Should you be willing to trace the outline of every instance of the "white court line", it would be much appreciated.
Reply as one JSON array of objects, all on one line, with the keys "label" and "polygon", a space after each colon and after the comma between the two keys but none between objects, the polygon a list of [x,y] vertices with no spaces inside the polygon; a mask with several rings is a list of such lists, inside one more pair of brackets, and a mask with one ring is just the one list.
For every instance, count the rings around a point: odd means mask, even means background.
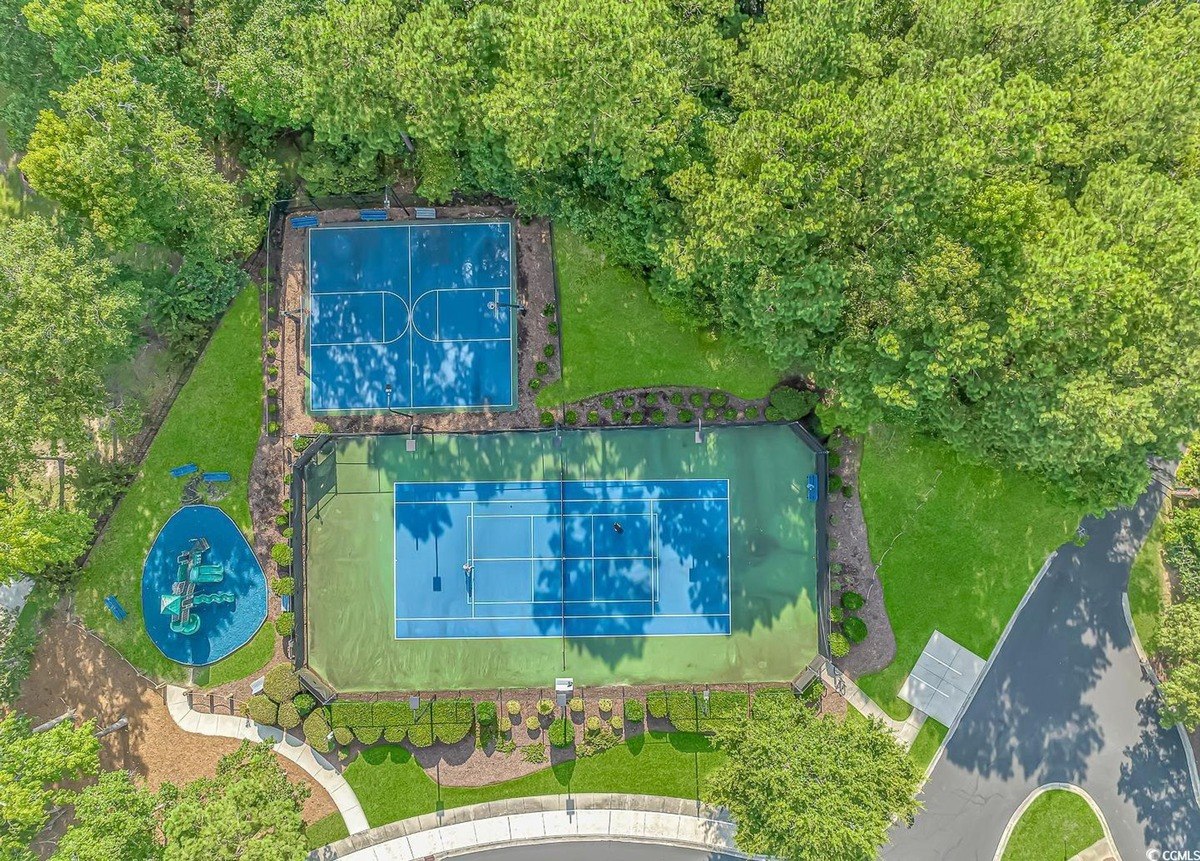
[{"label": "white court line", "polygon": [[394,296],[404,305],[405,299],[392,291],[342,291],[334,293],[328,293],[316,294],[320,296],[365,295],[378,295],[380,300],[380,334],[383,340],[365,340],[342,342],[315,342],[312,336],[311,315],[310,319],[310,354],[312,347],[342,347],[386,345],[394,343],[407,335],[409,327],[407,323],[404,329],[399,334],[392,338],[386,338],[386,295]]}]

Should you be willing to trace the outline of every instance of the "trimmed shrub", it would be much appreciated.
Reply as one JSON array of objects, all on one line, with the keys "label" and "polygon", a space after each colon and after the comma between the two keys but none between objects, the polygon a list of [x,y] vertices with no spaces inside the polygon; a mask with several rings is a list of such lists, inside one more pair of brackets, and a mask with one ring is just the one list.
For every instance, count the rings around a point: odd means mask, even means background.
[{"label": "trimmed shrub", "polygon": [[658,403],[658,394],[655,392],[646,392],[643,397],[644,402],[648,405],[652,406]]},{"label": "trimmed shrub", "polygon": [[305,717],[313,711],[317,704],[315,697],[303,691],[294,697],[292,701],[294,705],[301,717]]},{"label": "trimmed shrub", "polygon": [[650,716],[657,719],[662,719],[667,717],[668,709],[666,693],[659,691],[654,691],[646,695],[646,707]]},{"label": "trimmed shrub", "polygon": [[538,713],[544,716],[549,715],[555,710],[555,704],[553,700],[547,699],[540,699],[537,704],[537,709]]},{"label": "trimmed shrub", "polygon": [[288,637],[293,635],[295,628],[295,622],[294,613],[289,612],[282,612],[276,619],[274,623],[275,630],[280,637]]},{"label": "trimmed shrub", "polygon": [[644,414],[639,411],[635,411],[629,415],[629,419],[630,423],[635,424],[642,424],[644,419]]},{"label": "trimmed shrub", "polygon": [[747,694],[735,691],[711,691],[706,714],[703,705],[703,700],[698,698],[699,713],[697,719],[697,727],[702,732],[712,732],[721,727],[733,725],[745,721],[749,710],[749,698]]},{"label": "trimmed shrub", "polygon": [[317,435],[329,434],[331,431],[330,425],[321,421],[315,421],[313,424],[313,433]]},{"label": "trimmed shrub", "polygon": [[843,485],[842,478],[836,474],[829,474],[827,481],[827,486],[828,492],[833,493],[839,492]]},{"label": "trimmed shrub", "polygon": [[694,414],[691,410],[685,409],[678,410],[678,420],[682,423],[688,423],[692,422],[694,418]]},{"label": "trimmed shrub", "polygon": [[277,350],[273,347],[268,347],[266,350],[266,357],[268,361],[273,362],[277,357]]},{"label": "trimmed shrub", "polygon": [[419,720],[409,727],[407,731],[408,739],[413,746],[419,748],[425,748],[432,745],[434,738],[434,732],[429,723],[428,716],[423,720]]},{"label": "trimmed shrub", "polygon": [[302,719],[292,700],[278,705],[277,725],[284,730],[290,730],[300,725]]},{"label": "trimmed shrub", "polygon": [[274,521],[277,527],[283,528],[290,524],[290,517],[285,514],[280,514],[275,517]]},{"label": "trimmed shrub", "polygon": [[614,731],[621,731],[624,726],[624,722],[621,716],[614,714],[609,719],[608,723]]},{"label": "trimmed shrub", "polygon": [[782,418],[791,421],[799,420],[812,413],[819,402],[820,396],[817,392],[796,389],[789,386],[782,386],[772,391],[769,396],[770,403],[779,413]]},{"label": "trimmed shrub", "polygon": [[590,425],[594,425],[599,424],[600,418],[599,411],[592,410],[587,412],[587,423]]},{"label": "trimmed shrub", "polygon": [[294,534],[294,527],[289,526],[281,530],[281,534],[285,539],[290,540]]},{"label": "trimmed shrub", "polygon": [[714,392],[709,395],[708,404],[714,407],[724,407],[728,402],[728,395],[722,392]]},{"label": "trimmed shrub", "polygon": [[747,406],[744,412],[745,419],[750,421],[757,420],[759,416],[759,409],[755,406]]},{"label": "trimmed shrub", "polygon": [[268,339],[269,343],[274,344],[278,344],[280,340],[280,333],[278,329],[273,329],[268,332]]},{"label": "trimmed shrub", "polygon": [[331,729],[323,709],[316,709],[303,722],[303,733],[305,740],[314,751],[321,753],[329,753],[332,749],[332,743],[328,737]]},{"label": "trimmed shrub", "polygon": [[601,698],[598,702],[598,708],[603,713],[608,713],[612,711],[613,707],[613,703],[611,699],[607,698]]},{"label": "trimmed shrub", "polygon": [[837,624],[840,624],[844,618],[844,611],[842,607],[837,605],[830,607],[829,618],[830,622]]},{"label": "trimmed shrub", "polygon": [[392,744],[399,744],[404,741],[407,735],[408,727],[394,726],[389,726],[384,728],[383,736],[385,741]]},{"label": "trimmed shrub", "polygon": [[847,639],[852,643],[859,643],[866,639],[868,632],[866,623],[860,618],[851,616],[845,619],[843,625],[843,631]]},{"label": "trimmed shrub", "polygon": [[293,502],[291,498],[287,498],[282,502],[281,507],[284,512],[290,514],[293,510]]},{"label": "trimmed shrub", "polygon": [[704,395],[699,392],[694,392],[688,397],[689,402],[693,407],[700,408],[704,407],[705,400]]},{"label": "trimmed shrub", "polygon": [[581,696],[574,696],[569,701],[568,705],[569,711],[573,714],[581,714],[584,710],[584,702]]},{"label": "trimmed shrub", "polygon": [[472,730],[475,718],[474,705],[471,700],[462,698],[442,699],[433,701],[433,732],[438,741],[448,744],[454,744],[465,738]]},{"label": "trimmed shrub", "polygon": [[536,392],[541,388],[543,384],[540,378],[535,377],[530,380],[528,384],[530,390]]},{"label": "trimmed shrub", "polygon": [[267,397],[273,399],[278,397],[278,389],[275,387],[268,387],[266,391]]},{"label": "trimmed shrub", "polygon": [[407,702],[389,701],[382,701],[373,703],[372,716],[372,723],[386,727],[390,726],[407,727],[413,723],[413,713]]},{"label": "trimmed shrub", "polygon": [[630,395],[625,395],[622,399],[622,406],[627,409],[631,409],[636,405],[636,400],[634,396]]},{"label": "trimmed shrub", "polygon": [[350,744],[354,738],[352,731],[347,727],[337,727],[333,729],[334,737],[334,742],[340,746],[345,746]]},{"label": "trimmed shrub", "polygon": [[547,343],[543,349],[543,355],[547,358],[551,358],[555,356],[556,352],[556,346],[552,343]]},{"label": "trimmed shrub", "polygon": [[783,420],[783,415],[778,409],[773,406],[768,405],[764,411],[764,417],[767,422],[777,422]]},{"label": "trimmed shrub", "polygon": [[576,425],[579,419],[578,412],[574,410],[567,410],[564,415],[564,420],[567,425]]},{"label": "trimmed shrub", "polygon": [[278,596],[293,595],[295,582],[293,577],[278,577],[272,579],[271,584],[272,592]]},{"label": "trimmed shrub", "polygon": [[497,723],[497,728],[500,733],[508,733],[513,729],[513,724],[511,720],[508,716],[504,715],[499,717]]},{"label": "trimmed shrub", "polygon": [[279,433],[280,424],[276,421],[268,421],[268,433],[273,435]]},{"label": "trimmed shrub", "polygon": [[614,397],[610,395],[611,396],[605,396],[602,400],[602,406],[608,410],[612,410],[615,406],[615,401]]},{"label": "trimmed shrub", "polygon": [[676,729],[687,731],[696,731],[698,727],[699,705],[697,696],[690,692],[684,691],[673,691],[667,694],[667,718]]},{"label": "trimmed shrub", "polygon": [[737,410],[731,407],[726,409],[725,409],[722,415],[725,420],[730,421],[735,421],[738,415]]},{"label": "trimmed shrub", "polygon": [[703,414],[705,421],[714,421],[717,417],[717,411],[713,408],[709,407],[704,409]]},{"label": "trimmed shrub", "polygon": [[830,451],[827,456],[827,465],[828,469],[833,470],[837,469],[840,465],[841,459],[840,455],[835,451]]},{"label": "trimmed shrub", "polygon": [[514,717],[520,714],[521,708],[520,703],[515,700],[509,700],[506,704],[506,710],[509,715]]},{"label": "trimmed shrub", "polygon": [[302,691],[296,672],[289,664],[280,664],[273,667],[264,675],[264,694],[277,704],[290,701]]},{"label": "trimmed shrub", "polygon": [[855,611],[861,609],[865,603],[864,597],[859,593],[852,591],[845,591],[841,597],[841,604],[847,611]]},{"label": "trimmed shrub", "polygon": [[355,726],[350,728],[355,738],[361,743],[365,745],[371,745],[377,743],[384,733],[384,728],[376,726]]},{"label": "trimmed shrub", "polygon": [[846,656],[850,650],[850,644],[847,638],[843,634],[836,632],[832,632],[829,636],[829,646],[831,655],[836,658]]},{"label": "trimmed shrub", "polygon": [[601,717],[594,715],[587,717],[585,724],[586,727],[589,732],[598,732],[601,726]]},{"label": "trimmed shrub", "polygon": [[557,748],[566,748],[573,744],[575,740],[575,731],[574,724],[570,721],[564,718],[559,718],[552,722],[548,731],[548,736],[550,744]]},{"label": "trimmed shrub", "polygon": [[531,715],[526,718],[525,723],[526,728],[531,731],[539,730],[540,726],[539,718],[535,715]]},{"label": "trimmed shrub", "polygon": [[655,424],[663,424],[666,418],[665,413],[661,408],[653,410],[650,414],[650,421]]},{"label": "trimmed shrub", "polygon": [[849,484],[843,484],[841,491],[844,498],[850,499],[853,495],[853,487]]},{"label": "trimmed shrub", "polygon": [[549,371],[549,366],[547,362],[540,360],[536,362],[535,371],[538,376],[545,376]]},{"label": "trimmed shrub", "polygon": [[328,708],[330,724],[335,727],[342,726],[349,727],[383,725],[380,721],[376,720],[372,703],[347,700],[339,700],[332,703]]},{"label": "trimmed shrub", "polygon": [[273,380],[278,376],[279,371],[278,366],[274,365],[269,365],[267,369],[268,377]]},{"label": "trimmed shrub", "polygon": [[669,398],[670,403],[675,406],[679,406],[683,404],[684,398],[683,394],[680,392],[672,392]]},{"label": "trimmed shrub", "polygon": [[251,697],[246,703],[245,712],[254,721],[261,724],[274,725],[278,717],[278,705],[265,695],[259,694]]},{"label": "trimmed shrub", "polygon": [[625,701],[623,707],[624,719],[628,722],[638,724],[644,720],[644,706],[640,700],[632,699]]},{"label": "trimmed shrub", "polygon": [[543,411],[540,416],[540,424],[544,427],[552,427],[555,423],[554,415],[548,411]]},{"label": "trimmed shrub", "polygon": [[496,723],[497,719],[497,708],[495,703],[490,701],[485,701],[477,704],[475,709],[476,713],[476,718],[480,725],[492,725]]},{"label": "trimmed shrub", "polygon": [[275,543],[272,547],[270,553],[272,560],[279,566],[285,568],[290,567],[293,561],[293,551],[291,545],[287,543]]},{"label": "trimmed shrub", "polygon": [[556,312],[556,307],[554,303],[548,303],[544,308],[542,312],[542,316],[549,317],[554,316]]},{"label": "trimmed shrub", "polygon": [[809,707],[814,707],[820,703],[823,697],[825,687],[821,679],[814,679],[801,691],[801,698]]}]

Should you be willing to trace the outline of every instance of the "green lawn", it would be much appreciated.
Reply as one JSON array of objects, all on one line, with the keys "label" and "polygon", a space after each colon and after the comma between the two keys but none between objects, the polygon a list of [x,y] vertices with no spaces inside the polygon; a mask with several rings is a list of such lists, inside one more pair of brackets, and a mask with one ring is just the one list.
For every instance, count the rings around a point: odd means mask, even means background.
[{"label": "green lawn", "polygon": [[315,849],[344,838],[350,835],[340,812],[335,812],[306,826],[305,833],[309,849]]},{"label": "green lawn", "polygon": [[946,445],[892,428],[876,427],[866,436],[859,482],[871,556],[879,568],[889,617],[896,636],[898,653],[889,668],[858,679],[858,685],[893,717],[903,720],[912,709],[895,696],[935,628],[986,659],[1047,554],[1071,537],[1085,510],[1052,488],[1024,474],[966,462]]},{"label": "green lawn", "polygon": [[1131,614],[1138,637],[1147,653],[1152,654],[1155,650],[1156,637],[1162,615],[1169,603],[1162,558],[1162,541],[1163,521],[1161,517],[1156,522],[1133,563],[1128,586],[1128,595]]},{"label": "green lawn", "polygon": [[367,750],[346,768],[344,775],[357,794],[371,827],[437,810],[502,799],[563,793],[618,792],[689,798],[700,798],[706,776],[723,762],[725,756],[707,737],[694,733],[674,732],[637,735],[621,745],[588,758],[567,761],[516,779],[479,787],[441,787],[427,775],[405,747],[384,745]]},{"label": "green lawn", "polygon": [[647,386],[689,386],[718,388],[743,397],[754,398],[764,396],[781,375],[760,355],[741,349],[709,332],[690,329],[665,315],[663,308],[652,300],[644,278],[608,262],[603,254],[587,246],[576,234],[556,227],[554,241],[561,307],[564,379],[543,389],[537,401],[545,407],[603,392]]},{"label": "green lawn", "polygon": [[909,751],[910,757],[918,763],[923,770],[928,768],[948,732],[948,727],[931,718],[927,718],[918,733]]},{"label": "green lawn", "polygon": [[1003,855],[1003,861],[1066,861],[1103,837],[1103,828],[1085,799],[1076,793],[1062,789],[1047,791],[1038,796],[1022,815],[1011,834]]},{"label": "green lawn", "polygon": [[[194,461],[203,469],[229,471],[233,477],[228,496],[218,503],[249,536],[251,529],[248,499],[248,477],[259,435],[263,393],[260,358],[261,326],[258,290],[251,286],[237,297],[225,315],[154,440],[131,487],[118,506],[75,587],[76,610],[90,628],[98,632],[136,666],[162,680],[182,680],[183,668],[163,656],[148,638],[142,621],[140,587],[144,557],[165,520],[179,507],[183,481],[170,477],[169,468]],[[225,678],[252,672],[264,663],[261,636],[210,670],[211,676]],[[115,594],[130,614],[123,623],[117,623],[101,603],[107,594]]]}]

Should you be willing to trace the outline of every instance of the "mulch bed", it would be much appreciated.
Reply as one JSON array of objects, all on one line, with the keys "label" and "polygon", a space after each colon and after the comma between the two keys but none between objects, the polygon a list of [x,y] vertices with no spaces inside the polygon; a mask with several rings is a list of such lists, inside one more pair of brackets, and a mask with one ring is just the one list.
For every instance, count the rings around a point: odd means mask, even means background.
[{"label": "mulch bed", "polygon": [[853,679],[882,670],[891,663],[896,654],[896,642],[884,602],[882,584],[871,560],[858,486],[862,449],[861,439],[838,436],[837,452],[841,461],[832,473],[840,477],[844,485],[853,489],[848,497],[840,491],[831,492],[828,497],[830,551],[829,556],[832,601],[836,604],[842,591],[856,591],[866,599],[864,606],[856,613],[867,625],[868,635],[865,640],[852,646],[848,655],[834,660],[835,665]]}]

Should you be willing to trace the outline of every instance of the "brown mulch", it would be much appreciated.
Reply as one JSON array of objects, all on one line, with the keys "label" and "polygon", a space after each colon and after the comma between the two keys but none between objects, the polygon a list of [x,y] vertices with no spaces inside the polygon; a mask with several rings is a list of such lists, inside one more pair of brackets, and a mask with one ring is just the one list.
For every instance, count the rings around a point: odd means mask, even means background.
[{"label": "brown mulch", "polygon": [[[165,782],[181,784],[200,777],[214,775],[218,758],[234,751],[239,743],[233,739],[209,737],[184,732],[173,721],[160,693],[144,680],[114,651],[67,622],[62,612],[56,612],[45,624],[17,708],[30,715],[36,725],[74,708],[80,720],[94,719],[99,727],[107,725],[124,716],[129,719],[129,727],[101,739],[101,764],[105,770],[125,769],[140,777],[153,789]],[[300,768],[284,758],[277,759],[291,780],[305,783],[311,790],[302,810],[306,822],[312,822],[337,810],[330,796]]]},{"label": "brown mulch", "polygon": [[896,642],[883,599],[883,588],[871,559],[858,488],[858,481],[862,450],[861,438],[848,438],[839,434],[837,438],[840,463],[831,473],[840,476],[844,484],[852,488],[849,498],[840,491],[829,494],[827,506],[830,520],[828,528],[832,546],[829,554],[832,603],[837,604],[841,593],[848,590],[862,594],[867,601],[857,614],[867,624],[868,636],[864,641],[853,645],[848,655],[834,660],[835,665],[854,679],[883,669],[891,663],[896,653]]}]

